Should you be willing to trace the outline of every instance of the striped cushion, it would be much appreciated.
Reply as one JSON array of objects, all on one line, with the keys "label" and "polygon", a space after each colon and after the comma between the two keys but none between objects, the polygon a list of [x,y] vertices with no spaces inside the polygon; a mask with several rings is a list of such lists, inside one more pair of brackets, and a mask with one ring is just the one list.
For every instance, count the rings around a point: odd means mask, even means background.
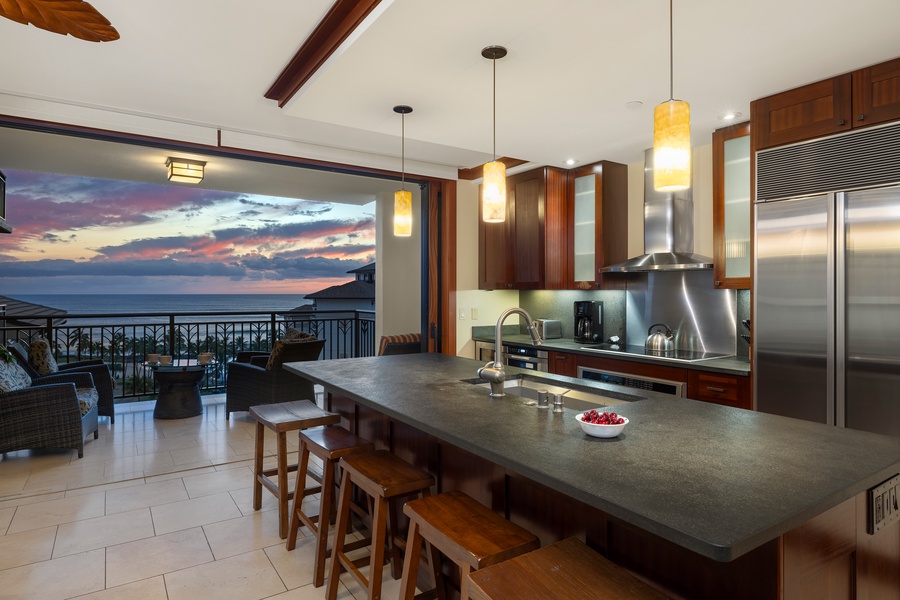
[{"label": "striped cushion", "polygon": [[[414,345],[421,345],[421,333],[411,333],[409,334],[404,334],[385,336],[381,337],[378,355],[383,357],[388,349],[388,346],[401,345],[409,345],[410,350],[414,349]],[[416,349],[417,353],[420,350]]]}]

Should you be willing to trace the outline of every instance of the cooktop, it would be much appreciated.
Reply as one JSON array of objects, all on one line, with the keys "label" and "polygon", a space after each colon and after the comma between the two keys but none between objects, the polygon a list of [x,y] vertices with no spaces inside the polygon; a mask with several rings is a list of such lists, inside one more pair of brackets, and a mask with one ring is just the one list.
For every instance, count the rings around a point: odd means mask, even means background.
[{"label": "cooktop", "polygon": [[678,350],[677,349],[665,354],[660,354],[648,351],[643,346],[605,343],[596,345],[584,346],[581,350],[595,351],[607,353],[614,352],[649,356],[663,360],[670,360],[674,362],[695,362],[717,358],[732,356],[728,354],[716,353],[700,351]]}]

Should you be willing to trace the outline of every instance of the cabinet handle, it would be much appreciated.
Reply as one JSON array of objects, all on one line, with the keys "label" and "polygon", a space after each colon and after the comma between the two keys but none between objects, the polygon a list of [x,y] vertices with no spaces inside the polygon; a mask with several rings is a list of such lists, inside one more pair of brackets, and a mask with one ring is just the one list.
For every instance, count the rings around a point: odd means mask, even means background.
[{"label": "cabinet handle", "polygon": [[724,393],[726,391],[724,388],[708,386],[706,388],[708,391],[720,393]]},{"label": "cabinet handle", "polygon": [[716,281],[715,282],[715,286],[721,286],[722,284],[723,283],[719,280],[718,280]]},{"label": "cabinet handle", "polygon": [[839,121],[838,119],[838,125],[842,126],[845,125],[846,121],[844,119],[840,119]]},{"label": "cabinet handle", "polygon": [[565,360],[567,360],[568,357],[566,356],[558,356],[557,355],[556,360],[560,361]]},{"label": "cabinet handle", "polygon": [[857,120],[860,121],[864,121],[865,117],[865,115],[864,114],[860,114],[857,116]]}]

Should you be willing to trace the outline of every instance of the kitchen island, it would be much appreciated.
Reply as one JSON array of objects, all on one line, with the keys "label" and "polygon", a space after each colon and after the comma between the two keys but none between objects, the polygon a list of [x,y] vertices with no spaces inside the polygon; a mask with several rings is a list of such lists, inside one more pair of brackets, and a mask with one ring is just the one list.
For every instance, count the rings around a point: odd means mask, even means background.
[{"label": "kitchen island", "polygon": [[573,535],[666,590],[688,598],[900,598],[900,521],[870,536],[866,531],[866,492],[900,472],[900,439],[829,427],[823,425],[553,375],[539,375],[557,385],[586,387],[622,403],[614,408],[631,420],[621,436],[607,441],[583,435],[571,408],[558,415],[526,405],[519,396],[490,399],[486,390],[471,383],[481,362],[436,354],[425,354],[285,364],[285,368],[326,387],[328,408],[341,412],[344,426],[436,475],[440,492],[458,488],[537,534],[544,545]]}]

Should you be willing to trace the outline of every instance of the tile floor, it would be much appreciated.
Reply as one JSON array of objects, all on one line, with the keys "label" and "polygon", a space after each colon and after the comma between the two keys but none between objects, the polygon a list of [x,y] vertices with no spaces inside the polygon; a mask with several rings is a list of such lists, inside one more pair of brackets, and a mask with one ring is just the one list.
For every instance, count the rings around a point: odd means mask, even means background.
[{"label": "tile floor", "polygon": [[[226,422],[222,395],[204,398],[204,414],[195,418],[166,421],[153,420],[151,402],[118,406],[115,426],[101,418],[99,439],[86,441],[84,458],[78,460],[76,451],[25,451],[0,455],[0,599],[163,600],[256,600],[265,598],[308,600],[324,598],[326,589],[311,586],[314,539],[307,535],[298,540],[296,549],[288,552],[279,536],[276,498],[264,491],[262,511],[252,509],[252,458],[255,427],[246,413],[236,413]],[[360,600],[366,595],[346,572],[342,575],[338,599]],[[386,567],[383,597],[396,598],[400,588]],[[266,437],[266,455],[274,455],[275,439]],[[296,458],[297,436],[288,437]]]}]

